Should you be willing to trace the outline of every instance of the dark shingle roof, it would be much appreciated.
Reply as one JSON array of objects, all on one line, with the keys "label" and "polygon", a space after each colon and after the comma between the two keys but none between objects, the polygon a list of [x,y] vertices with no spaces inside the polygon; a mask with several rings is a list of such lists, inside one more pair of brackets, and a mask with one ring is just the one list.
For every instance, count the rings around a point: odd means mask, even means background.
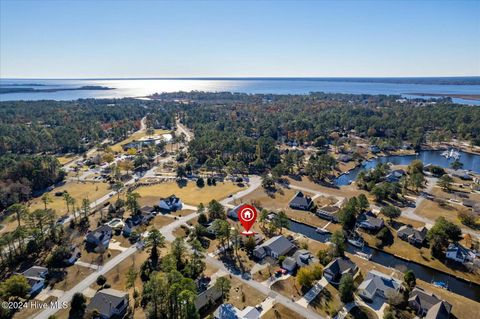
[{"label": "dark shingle roof", "polygon": [[87,307],[87,309],[91,311],[95,309],[101,314],[105,316],[109,316],[112,309],[119,309],[123,308],[124,303],[127,302],[128,293],[109,288],[110,289],[105,289],[98,291],[95,295],[90,301]]},{"label": "dark shingle roof", "polygon": [[334,274],[337,275],[344,273],[345,271],[349,271],[356,268],[356,265],[350,259],[346,258],[336,258],[336,259],[330,262],[325,268],[325,270],[328,270]]},{"label": "dark shingle roof", "polygon": [[312,202],[311,198],[305,195],[301,192],[300,191],[296,193],[296,194],[292,199],[290,202],[290,205],[296,206],[300,206],[309,207],[312,203]]}]

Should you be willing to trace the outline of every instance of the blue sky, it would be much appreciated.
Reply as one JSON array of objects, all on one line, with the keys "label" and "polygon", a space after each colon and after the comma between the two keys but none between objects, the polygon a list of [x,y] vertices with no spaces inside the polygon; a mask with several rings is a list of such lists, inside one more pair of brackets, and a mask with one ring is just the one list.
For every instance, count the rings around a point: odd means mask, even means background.
[{"label": "blue sky", "polygon": [[480,75],[480,1],[274,1],[172,1],[20,1],[0,0],[0,77],[63,78],[122,77],[293,76],[453,76]]}]

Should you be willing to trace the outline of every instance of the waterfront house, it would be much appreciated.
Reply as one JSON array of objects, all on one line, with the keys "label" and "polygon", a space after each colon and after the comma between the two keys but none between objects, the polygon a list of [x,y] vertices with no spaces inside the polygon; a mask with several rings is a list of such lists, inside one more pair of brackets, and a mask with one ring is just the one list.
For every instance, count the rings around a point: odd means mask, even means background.
[{"label": "waterfront house", "polygon": [[182,203],[180,199],[174,195],[168,196],[170,197],[160,199],[159,205],[160,209],[167,211],[174,211],[182,209],[183,204]]},{"label": "waterfront house", "polygon": [[384,227],[384,223],[383,219],[376,217],[376,215],[371,212],[367,212],[360,215],[357,220],[357,225],[358,227],[372,231],[377,231]]},{"label": "waterfront house", "polygon": [[350,275],[354,276],[357,271],[358,267],[349,259],[345,257],[339,257],[329,263],[324,269],[323,275],[326,279],[326,280],[332,284],[338,285],[340,282],[342,276],[346,274],[350,274]]},{"label": "waterfront house", "polygon": [[462,263],[472,262],[476,257],[475,253],[469,249],[466,248],[458,243],[451,243],[448,247],[447,251],[446,252],[446,258],[449,259]]},{"label": "waterfront house", "polygon": [[397,182],[398,182],[402,176],[403,176],[406,174],[404,170],[400,169],[396,170],[394,170],[388,174],[385,178],[387,182],[392,182],[390,183]]},{"label": "waterfront house", "polygon": [[339,222],[338,215],[338,207],[334,207],[330,206],[331,207],[324,207],[320,209],[317,209],[316,213],[315,213],[318,217],[337,223]]},{"label": "waterfront house", "polygon": [[378,146],[374,145],[373,145],[369,147],[369,150],[373,153],[375,154],[380,152],[380,148]]},{"label": "waterfront house", "polygon": [[[443,312],[443,307],[449,315],[452,306],[447,302],[441,300],[435,295],[420,288],[416,287],[411,291],[408,301],[410,307],[415,310],[416,314],[420,317],[428,316],[426,315],[429,314],[431,318],[438,318],[437,315]],[[436,307],[439,303],[444,304],[440,307]]]},{"label": "waterfront house", "polygon": [[295,196],[290,200],[289,204],[290,208],[299,210],[303,210],[307,211],[311,209],[313,205],[313,202],[311,198],[300,191],[295,194]]},{"label": "waterfront house", "polygon": [[368,300],[374,300],[375,297],[379,297],[385,300],[389,294],[399,292],[401,288],[401,282],[398,280],[391,277],[380,272],[375,270],[370,270],[365,280],[359,285],[358,290],[360,296]]},{"label": "waterfront house", "polygon": [[256,258],[261,259],[266,258],[264,257],[269,256],[277,259],[278,258],[286,254],[292,250],[296,246],[285,237],[280,235],[271,238],[255,248],[253,254]]},{"label": "waterfront house", "polygon": [[110,289],[103,289],[97,292],[96,293],[87,306],[87,312],[92,312],[96,310],[98,313],[100,318],[104,319],[117,318],[122,318],[126,314],[128,307],[129,302],[128,299],[128,293],[123,291],[119,291],[114,289],[108,288]]},{"label": "waterfront house", "polygon": [[108,247],[109,242],[112,237],[112,229],[109,225],[103,225],[94,230],[89,232],[85,237],[85,239],[86,243],[90,244],[93,246],[99,246]]},{"label": "waterfront house", "polygon": [[405,241],[407,241],[411,244],[421,245],[424,243],[428,231],[426,227],[413,228],[411,225],[404,225],[398,229],[397,234],[398,237]]}]

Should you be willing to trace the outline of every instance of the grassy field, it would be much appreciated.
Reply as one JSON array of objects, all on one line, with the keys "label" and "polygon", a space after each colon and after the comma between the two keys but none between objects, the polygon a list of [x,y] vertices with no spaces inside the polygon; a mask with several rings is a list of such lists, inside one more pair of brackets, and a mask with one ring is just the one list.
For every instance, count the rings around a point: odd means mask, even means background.
[{"label": "grassy field", "polygon": [[[297,192],[298,190],[281,188],[276,192],[272,194],[265,192],[264,188],[261,187],[247,195],[241,198],[241,200],[236,201],[236,204],[240,204],[240,202],[247,203],[257,202],[261,207],[266,208],[273,211],[278,210],[285,210],[289,208],[288,204]],[[311,194],[307,193],[305,194],[309,196],[314,196]]]},{"label": "grassy field", "polygon": [[227,197],[229,195],[235,193],[243,189],[230,182],[219,183],[215,186],[206,186],[202,188],[197,187],[194,182],[188,182],[186,186],[181,187],[175,182],[170,182],[154,185],[140,187],[134,191],[141,195],[140,202],[141,205],[157,205],[160,198],[169,196],[173,194],[180,198],[183,203],[197,206],[201,203],[206,204],[212,200],[220,200]]},{"label": "grassy field", "polygon": [[287,178],[291,185],[294,185],[303,187],[308,188],[315,191],[322,192],[326,194],[334,196],[349,197],[357,196],[363,192],[368,198],[369,196],[368,192],[362,191],[357,189],[357,187],[353,184],[344,186],[337,188],[328,187],[320,185],[311,181],[306,177],[302,177],[300,181],[292,178]]},{"label": "grassy field", "polygon": [[271,287],[271,289],[285,296],[287,296],[292,299],[297,300],[303,296],[302,289],[301,291],[301,287],[296,281],[296,277],[290,276],[289,278],[275,282]]},{"label": "grassy field", "polygon": [[317,296],[310,304],[309,307],[310,308],[318,313],[323,316],[328,317],[332,316],[339,311],[342,307],[342,303],[340,299],[338,290],[332,285],[328,284]]},{"label": "grassy field", "polygon": [[[434,220],[441,216],[450,221],[462,227],[467,227],[462,224],[458,218],[458,213],[470,211],[470,209],[458,204],[451,203],[446,201],[447,199],[456,197],[456,196],[443,192],[440,188],[436,187],[432,191],[432,195],[435,196],[436,200],[424,200],[418,207],[415,212],[419,215]],[[470,195],[472,200],[477,200],[476,194]]]},{"label": "grassy field", "polygon": [[64,165],[69,162],[75,159],[76,157],[76,155],[74,154],[69,154],[62,156],[58,156],[56,157],[58,161],[59,161],[61,165]]},{"label": "grassy field", "polygon": [[[110,192],[109,184],[100,182],[69,182],[64,185],[54,189],[53,191],[49,192],[53,201],[46,206],[49,208],[54,209],[59,216],[63,215],[67,213],[67,208],[62,196],[55,196],[55,193],[67,191],[70,195],[76,199],[76,207],[80,208],[82,199],[88,198],[92,204],[96,200],[104,196]],[[39,196],[31,200],[30,205],[30,210],[41,209],[45,207]]]},{"label": "grassy field", "polygon": [[275,304],[271,309],[262,316],[262,319],[289,319],[293,318],[298,319],[302,319],[306,318],[297,313],[284,306],[281,304]]},{"label": "grassy field", "polygon": [[254,306],[264,301],[267,296],[266,296],[257,290],[252,288],[239,280],[235,278],[231,279],[231,287],[228,300],[226,302],[233,304],[236,307],[241,310],[248,306]]},{"label": "grassy field", "polygon": [[[141,132],[136,132],[131,135],[126,139],[122,141],[111,146],[112,151],[117,152],[123,152],[122,145],[138,140],[143,137],[147,136],[146,131],[139,131]],[[166,130],[157,129],[153,135],[158,135],[170,133],[170,131]]]}]

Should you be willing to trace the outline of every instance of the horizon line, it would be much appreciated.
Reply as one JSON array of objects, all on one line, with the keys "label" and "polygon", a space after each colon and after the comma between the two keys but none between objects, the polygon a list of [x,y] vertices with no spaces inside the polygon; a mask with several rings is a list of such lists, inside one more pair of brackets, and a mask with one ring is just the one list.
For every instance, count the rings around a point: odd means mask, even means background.
[{"label": "horizon line", "polygon": [[480,75],[443,75],[441,76],[192,76],[170,77],[71,77],[2,77],[0,75],[0,80],[228,80],[232,79],[236,80],[249,79],[260,79],[258,80],[267,79],[273,80],[277,79],[279,80],[286,79],[304,79],[308,80],[329,79],[431,79],[464,78],[480,78]]}]

